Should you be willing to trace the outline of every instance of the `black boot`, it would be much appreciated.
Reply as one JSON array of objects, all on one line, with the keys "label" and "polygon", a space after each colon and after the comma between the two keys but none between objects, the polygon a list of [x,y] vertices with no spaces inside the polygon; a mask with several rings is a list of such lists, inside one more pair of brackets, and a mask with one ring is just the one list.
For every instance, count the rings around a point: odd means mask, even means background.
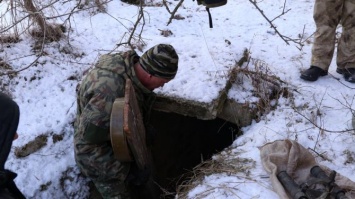
[{"label": "black boot", "polygon": [[328,73],[328,72],[316,66],[311,66],[310,68],[303,72],[301,74],[300,78],[308,81],[315,81],[319,78],[318,77],[327,75]]},{"label": "black boot", "polygon": [[343,75],[345,80],[352,83],[355,83],[355,68],[346,68],[348,69],[344,69]]},{"label": "black boot", "polygon": [[336,71],[338,74],[344,74],[344,73],[346,70],[347,69],[343,69],[337,68]]}]

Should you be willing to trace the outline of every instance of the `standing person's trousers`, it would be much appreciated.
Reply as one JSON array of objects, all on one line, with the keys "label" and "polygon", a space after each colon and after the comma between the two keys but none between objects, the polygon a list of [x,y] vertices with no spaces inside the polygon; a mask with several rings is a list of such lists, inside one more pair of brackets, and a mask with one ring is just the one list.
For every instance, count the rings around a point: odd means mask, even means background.
[{"label": "standing person's trousers", "polygon": [[337,51],[336,64],[339,69],[351,68],[355,68],[355,0],[315,0],[314,13],[313,17],[316,25],[316,30],[312,52],[311,65],[319,67],[327,72],[331,63],[336,45],[336,33],[338,24],[342,26],[342,33],[337,44]]}]

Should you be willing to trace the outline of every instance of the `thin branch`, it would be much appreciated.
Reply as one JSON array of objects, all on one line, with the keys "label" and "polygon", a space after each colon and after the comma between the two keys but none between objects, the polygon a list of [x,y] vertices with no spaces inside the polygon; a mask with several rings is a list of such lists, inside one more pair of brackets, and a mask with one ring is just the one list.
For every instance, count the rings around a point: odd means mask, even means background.
[{"label": "thin branch", "polygon": [[340,82],[340,78],[335,77],[335,76],[328,72],[328,74],[336,80],[341,84],[346,87],[350,89],[355,89],[355,87],[351,87],[347,85],[341,81]]},{"label": "thin branch", "polygon": [[[298,47],[296,46],[300,51],[304,45],[302,40],[298,39],[293,39],[280,33],[277,28],[273,23],[273,21],[274,21],[287,13],[292,9],[289,9],[285,10],[286,6],[286,0],[284,2],[282,13],[277,16],[273,19],[271,20],[265,15],[263,10],[259,7],[256,0],[249,0],[254,6],[261,14],[266,20],[270,25],[271,28],[274,29],[275,33],[288,45],[291,44],[288,42],[292,42],[302,47]],[[302,34],[304,34],[304,29],[303,32]],[[300,37],[303,38],[303,37],[304,36]]]},{"label": "thin branch", "polygon": [[131,49],[134,49],[134,45],[132,44],[132,40],[137,29],[139,24],[140,24],[141,20],[143,21],[141,30],[140,31],[138,35],[138,42],[140,42],[141,41],[144,45],[144,41],[140,39],[143,37],[141,36],[143,32],[143,27],[145,26],[145,22],[144,11],[142,2],[141,0],[139,7],[139,11],[137,19],[131,31],[127,41],[122,43],[117,44],[117,46],[116,48],[122,45],[129,45]]},{"label": "thin branch", "polygon": [[317,155],[325,160],[330,161],[328,162],[332,162],[332,160],[331,160],[325,156],[319,153],[313,149],[312,149],[308,147],[308,149],[312,151],[317,154]]},{"label": "thin branch", "polygon": [[[289,41],[293,40],[291,39],[290,38],[283,35],[279,32],[277,28],[272,22],[277,18],[278,18],[288,12],[290,9],[285,12],[283,12],[278,16],[272,20],[268,20],[270,19],[265,15],[263,10],[257,5],[257,1],[255,0],[249,0],[249,2],[251,2],[254,6],[261,14],[267,21],[270,24],[271,28],[275,30],[276,34],[278,34],[282,40],[284,40],[287,45],[289,45]],[[285,1],[286,3],[286,0]]]},{"label": "thin branch", "polygon": [[172,21],[175,16],[175,14],[180,6],[181,6],[184,1],[185,0],[180,0],[179,2],[172,12],[170,10],[166,2],[166,0],[163,0],[163,3],[167,10],[171,15],[168,21],[167,25],[169,25]]},{"label": "thin branch", "polygon": [[27,69],[34,65],[36,62],[37,64],[38,59],[42,56],[38,56],[34,61],[27,66],[19,70],[14,71],[10,71],[6,73],[0,73],[0,76],[14,74],[18,73]]},{"label": "thin branch", "polygon": [[339,130],[329,130],[320,126],[307,117],[296,109],[295,107],[294,110],[294,111],[304,118],[317,128],[320,130],[324,131],[325,132],[334,133],[338,133],[351,132],[355,130],[355,129],[351,129]]}]

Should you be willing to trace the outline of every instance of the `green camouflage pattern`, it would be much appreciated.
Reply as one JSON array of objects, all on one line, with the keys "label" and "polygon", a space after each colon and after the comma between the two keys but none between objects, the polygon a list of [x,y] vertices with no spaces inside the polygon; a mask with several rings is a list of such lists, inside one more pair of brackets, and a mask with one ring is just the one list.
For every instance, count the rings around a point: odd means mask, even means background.
[{"label": "green camouflage pattern", "polygon": [[172,46],[168,44],[159,44],[147,50],[140,58],[139,61],[143,69],[150,74],[157,77],[168,79],[173,79],[175,76],[177,72],[178,68],[178,56],[173,46]]},{"label": "green camouflage pattern", "polygon": [[338,25],[342,25],[342,33],[337,46],[337,56],[336,61],[338,69],[355,68],[355,0],[315,0],[314,11],[313,17],[317,28],[314,38],[314,42],[312,52],[311,65],[320,67],[324,70],[328,71],[330,65],[334,54],[336,38],[336,29]]},{"label": "green camouflage pattern", "polygon": [[144,87],[137,78],[134,71],[133,66],[139,60],[139,56],[132,50],[127,52],[101,56],[95,67],[84,76],[81,83],[77,89],[77,115],[75,123],[74,142],[75,156],[76,162],[81,171],[93,181],[101,195],[105,198],[125,198],[129,195],[125,188],[124,181],[128,173],[130,167],[130,163],[123,163],[114,158],[114,153],[111,145],[109,132],[110,116],[113,103],[116,98],[124,97],[125,87],[125,79],[130,78],[136,91],[139,103],[143,104],[144,99],[143,96],[153,93]]},{"label": "green camouflage pattern", "polygon": [[93,181],[95,185],[95,186],[100,193],[103,199],[127,199],[132,198],[129,189],[125,184],[120,181],[116,180],[108,181],[98,181],[97,180]]}]

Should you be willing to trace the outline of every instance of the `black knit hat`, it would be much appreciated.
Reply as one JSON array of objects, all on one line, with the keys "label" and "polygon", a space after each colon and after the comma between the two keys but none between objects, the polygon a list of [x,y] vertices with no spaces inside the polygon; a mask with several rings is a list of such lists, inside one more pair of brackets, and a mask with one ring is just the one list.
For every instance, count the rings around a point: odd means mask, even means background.
[{"label": "black knit hat", "polygon": [[140,58],[139,62],[143,69],[150,74],[154,76],[163,78],[168,79],[172,79],[175,77],[178,67],[178,56],[173,46],[166,44],[159,44],[155,46],[146,51]]}]

